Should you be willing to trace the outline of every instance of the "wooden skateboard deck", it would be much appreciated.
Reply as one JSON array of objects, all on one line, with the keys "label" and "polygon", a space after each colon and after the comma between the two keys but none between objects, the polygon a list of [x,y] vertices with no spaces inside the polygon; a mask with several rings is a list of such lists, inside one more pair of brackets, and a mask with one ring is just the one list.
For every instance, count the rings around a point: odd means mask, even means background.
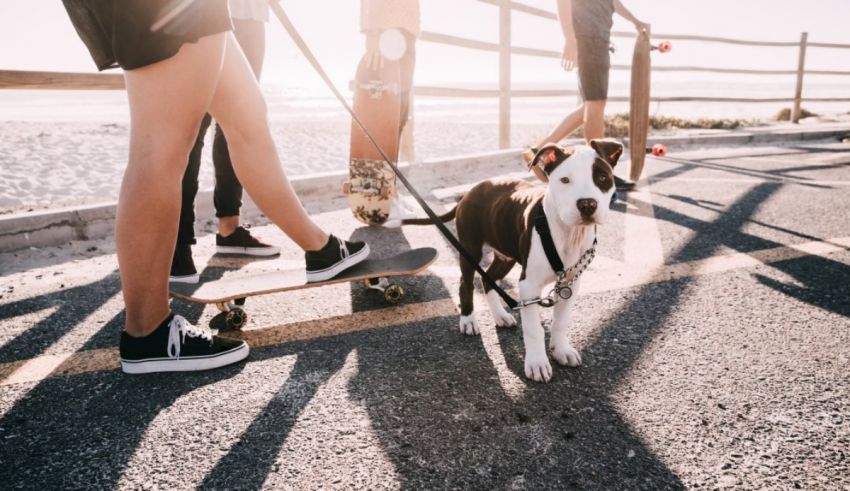
[{"label": "wooden skateboard deck", "polygon": [[645,31],[637,35],[631,69],[629,132],[629,142],[631,162],[630,173],[631,180],[635,181],[639,180],[645,163],[647,138],[649,121],[650,81],[651,68],[650,53],[651,48],[649,38]]},{"label": "wooden skateboard deck", "polygon": [[249,297],[318,287],[340,283],[389,277],[414,275],[427,268],[437,257],[436,248],[424,247],[406,251],[390,258],[380,259],[367,259],[327,281],[307,283],[304,270],[292,270],[231,277],[204,283],[200,285],[173,283],[169,285],[170,293],[173,297],[195,303],[210,304],[223,304]]},{"label": "wooden skateboard deck", "polygon": [[[399,140],[401,104],[400,97],[400,72],[398,62],[384,59],[382,68],[372,69],[369,65],[369,60],[364,56],[358,67],[354,85],[353,110],[381,147],[393,161],[397,161]],[[366,224],[381,224],[386,221],[390,210],[395,179],[393,172],[385,163],[381,155],[358,125],[352,121],[350,149],[350,179],[344,184],[343,191],[349,196],[349,204],[356,219]]]}]

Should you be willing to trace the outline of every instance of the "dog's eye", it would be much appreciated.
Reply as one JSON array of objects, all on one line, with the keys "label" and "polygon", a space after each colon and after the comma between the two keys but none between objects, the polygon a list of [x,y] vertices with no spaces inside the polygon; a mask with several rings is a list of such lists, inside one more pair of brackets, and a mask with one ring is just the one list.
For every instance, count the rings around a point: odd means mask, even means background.
[{"label": "dog's eye", "polygon": [[560,182],[564,184],[568,184],[570,181],[571,180],[567,177],[562,177],[561,179],[560,177]]}]

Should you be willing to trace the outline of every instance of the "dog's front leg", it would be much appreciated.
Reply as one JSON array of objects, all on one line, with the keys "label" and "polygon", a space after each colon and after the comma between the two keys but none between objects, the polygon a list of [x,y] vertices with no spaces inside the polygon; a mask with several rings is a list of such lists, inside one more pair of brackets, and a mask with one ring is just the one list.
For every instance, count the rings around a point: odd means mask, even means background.
[{"label": "dog's front leg", "polygon": [[568,299],[557,302],[554,307],[552,327],[551,326],[550,348],[554,358],[559,364],[574,367],[581,365],[581,359],[580,355],[570,342],[568,334],[568,330],[571,326],[572,322],[572,313],[579,286],[577,281],[573,286],[573,295]]},{"label": "dog's front leg", "polygon": [[[552,369],[547,355],[545,341],[545,333],[540,321],[540,308],[538,304],[534,304],[524,307],[521,311],[522,330],[525,348],[525,376],[539,382],[548,382],[552,375]],[[538,298],[542,290],[542,285],[527,278],[519,282],[520,297],[524,301]]]}]

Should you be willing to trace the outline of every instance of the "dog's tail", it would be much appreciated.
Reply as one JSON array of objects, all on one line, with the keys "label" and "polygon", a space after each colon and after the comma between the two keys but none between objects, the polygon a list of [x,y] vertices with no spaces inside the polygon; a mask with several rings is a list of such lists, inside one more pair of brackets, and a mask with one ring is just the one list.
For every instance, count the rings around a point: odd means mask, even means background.
[{"label": "dog's tail", "polygon": [[[418,218],[416,219],[406,219],[402,220],[402,225],[430,225],[434,222],[429,218]],[[455,205],[451,210],[444,214],[438,217],[441,222],[444,223],[454,220],[456,215],[457,205]]]}]

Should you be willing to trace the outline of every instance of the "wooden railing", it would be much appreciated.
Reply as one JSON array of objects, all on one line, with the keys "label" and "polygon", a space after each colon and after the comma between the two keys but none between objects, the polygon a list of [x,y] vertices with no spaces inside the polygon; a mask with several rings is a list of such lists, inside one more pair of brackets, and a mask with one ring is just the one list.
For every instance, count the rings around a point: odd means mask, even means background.
[{"label": "wooden railing", "polygon": [[[499,97],[499,148],[507,148],[510,144],[510,102],[513,97],[544,97],[577,95],[576,90],[512,90],[510,76],[510,55],[520,55],[560,59],[561,52],[536,48],[513,46],[510,39],[511,14],[515,11],[551,20],[558,20],[555,13],[510,0],[476,0],[500,8],[499,43],[491,43],[427,31],[422,33],[420,41],[500,53],[499,90],[471,90],[446,87],[417,87],[414,93],[418,96],[453,97]],[[803,32],[799,41],[785,42],[769,42],[706,36],[663,34],[653,34],[656,38],[674,40],[717,43],[765,47],[798,47],[798,62],[796,70],[739,69],[731,68],[691,66],[664,66],[651,68],[658,72],[696,72],[756,75],[797,75],[793,98],[759,98],[686,96],[672,97],[652,97],[651,101],[662,102],[731,102],[764,103],[793,102],[791,119],[795,123],[799,122],[802,102],[850,102],[850,98],[802,97],[804,75],[825,75],[848,76],[850,71],[820,70],[805,70],[805,56],[808,48],[850,49],[850,44],[820,43],[808,42],[808,34]],[[634,38],[636,33],[613,31],[612,37]],[[607,100],[615,102],[628,101],[628,97],[612,96]],[[630,65],[611,65],[613,70],[630,70]]]},{"label": "wooden railing", "polygon": [[[510,147],[511,98],[575,96],[579,93],[575,90],[513,90],[511,82],[511,63],[513,55],[560,59],[561,53],[557,51],[512,45],[511,36],[512,14],[518,12],[557,21],[555,13],[510,0],[475,0],[482,3],[493,5],[499,9],[499,25],[498,44],[429,31],[423,31],[419,41],[499,53],[498,89],[474,89],[451,87],[417,86],[414,90],[415,96],[421,97],[499,98],[499,147],[504,148]],[[777,75],[797,75],[793,97],[777,98],[707,97],[702,96],[652,97],[653,102],[702,102],[729,103],[733,102],[764,103],[793,102],[791,120],[798,123],[803,102],[850,102],[850,98],[818,97],[802,97],[804,75],[850,76],[850,71],[805,69],[806,52],[809,48],[850,49],[850,44],[816,43],[808,41],[808,34],[803,32],[799,41],[779,42],[757,41],[707,36],[664,34],[653,34],[657,38],[694,42],[702,42],[764,47],[798,47],[797,70],[744,69],[697,66],[657,66],[652,69],[657,72],[696,72],[768,76]],[[0,89],[85,89],[89,90],[124,89],[124,81],[121,75],[77,73],[21,71],[0,70]],[[633,38],[635,33],[614,31],[613,37]],[[628,97],[614,96],[607,100],[615,102],[628,102]],[[630,70],[630,65],[611,65],[612,70]],[[412,151],[408,145],[407,154],[412,157]]]}]

